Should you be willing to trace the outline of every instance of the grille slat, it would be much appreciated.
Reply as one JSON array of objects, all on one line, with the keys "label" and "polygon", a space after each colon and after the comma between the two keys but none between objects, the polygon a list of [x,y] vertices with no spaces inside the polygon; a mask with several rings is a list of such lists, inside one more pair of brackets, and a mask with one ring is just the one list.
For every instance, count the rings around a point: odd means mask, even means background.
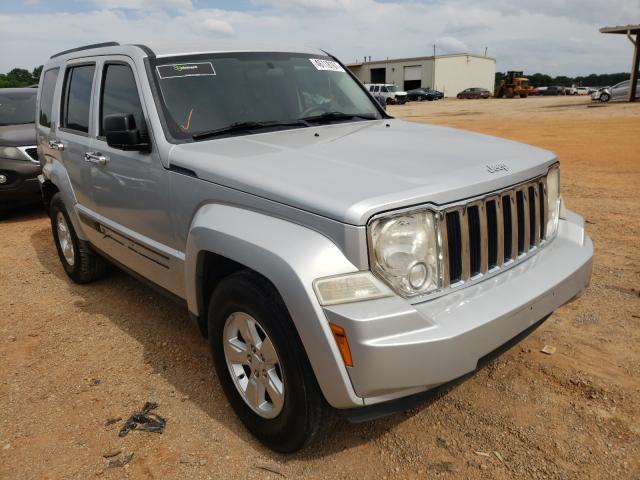
[{"label": "grille slat", "polygon": [[458,211],[446,213],[446,228],[448,243],[448,250],[449,256],[448,260],[449,274],[449,282],[454,283],[462,279],[462,264],[461,260],[462,254],[461,241],[460,220]]},{"label": "grille slat", "polygon": [[457,283],[469,281],[519,259],[538,247],[545,238],[546,188],[546,179],[543,177],[497,194],[459,206],[446,209],[440,216],[440,238],[443,255],[443,284],[445,288]]},{"label": "grille slat", "polygon": [[539,184],[539,219],[539,225],[540,241],[543,241],[545,239],[546,229],[546,199],[545,182],[541,181]]},{"label": "grille slat", "polygon": [[498,240],[499,235],[498,228],[498,222],[497,203],[495,199],[491,199],[486,202],[487,235],[487,270],[498,266],[498,249],[499,251]]},{"label": "grille slat", "polygon": [[480,226],[480,214],[478,206],[471,206],[467,208],[468,227],[469,235],[469,266],[470,276],[474,276],[481,272],[481,245],[480,237],[481,239]]}]

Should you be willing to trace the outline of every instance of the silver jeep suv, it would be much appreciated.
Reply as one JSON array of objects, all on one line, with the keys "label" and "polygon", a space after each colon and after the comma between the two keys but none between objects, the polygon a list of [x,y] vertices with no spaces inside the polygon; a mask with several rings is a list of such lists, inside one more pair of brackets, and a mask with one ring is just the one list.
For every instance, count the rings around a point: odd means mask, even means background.
[{"label": "silver jeep suv", "polygon": [[558,160],[551,152],[496,138],[441,127],[402,122],[389,116],[338,59],[320,50],[294,49],[225,50],[109,44],[82,47],[52,56],[44,68],[38,95],[37,148],[44,165],[40,183],[51,217],[53,238],[62,264],[72,281],[86,283],[104,276],[110,261],[149,281],[183,303],[210,343],[218,379],[235,411],[250,431],[272,449],[287,452],[303,447],[326,423],[327,414],[338,412],[357,422],[413,406],[435,389],[474,371],[489,355],[526,334],[560,306],[578,296],[590,282],[593,248],[580,217],[562,208]]}]

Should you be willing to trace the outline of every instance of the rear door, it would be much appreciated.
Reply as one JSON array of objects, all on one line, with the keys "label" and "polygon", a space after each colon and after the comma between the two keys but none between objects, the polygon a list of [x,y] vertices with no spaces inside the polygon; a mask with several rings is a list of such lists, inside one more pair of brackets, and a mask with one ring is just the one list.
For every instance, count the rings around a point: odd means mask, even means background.
[{"label": "rear door", "polygon": [[91,120],[91,112],[96,66],[95,62],[77,61],[68,62],[65,70],[59,112],[59,124],[55,130],[54,137],[49,145],[59,153],[66,170],[72,183],[78,205],[91,209],[95,207],[91,191],[91,171],[88,164],[85,160],[85,153],[91,149],[92,140],[90,135],[94,126]]}]

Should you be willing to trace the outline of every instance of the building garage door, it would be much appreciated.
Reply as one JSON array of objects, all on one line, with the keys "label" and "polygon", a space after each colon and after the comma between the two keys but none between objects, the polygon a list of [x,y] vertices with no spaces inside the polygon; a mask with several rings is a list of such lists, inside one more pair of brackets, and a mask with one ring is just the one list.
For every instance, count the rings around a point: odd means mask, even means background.
[{"label": "building garage door", "polygon": [[371,78],[371,83],[386,83],[386,68],[373,68],[370,70]]},{"label": "building garage door", "polygon": [[404,90],[409,90],[421,87],[422,79],[422,65],[417,65],[415,66],[408,66],[404,67]]}]

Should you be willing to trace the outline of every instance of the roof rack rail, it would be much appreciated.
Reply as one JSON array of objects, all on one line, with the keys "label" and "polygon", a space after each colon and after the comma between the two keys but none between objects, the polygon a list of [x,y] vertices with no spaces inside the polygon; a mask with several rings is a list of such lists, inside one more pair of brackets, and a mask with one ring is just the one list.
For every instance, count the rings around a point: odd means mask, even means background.
[{"label": "roof rack rail", "polygon": [[60,52],[53,55],[49,58],[51,59],[70,53],[80,51],[91,49],[105,47],[117,46],[121,45],[117,42],[106,42],[102,43],[99,43],[82,46]]}]

